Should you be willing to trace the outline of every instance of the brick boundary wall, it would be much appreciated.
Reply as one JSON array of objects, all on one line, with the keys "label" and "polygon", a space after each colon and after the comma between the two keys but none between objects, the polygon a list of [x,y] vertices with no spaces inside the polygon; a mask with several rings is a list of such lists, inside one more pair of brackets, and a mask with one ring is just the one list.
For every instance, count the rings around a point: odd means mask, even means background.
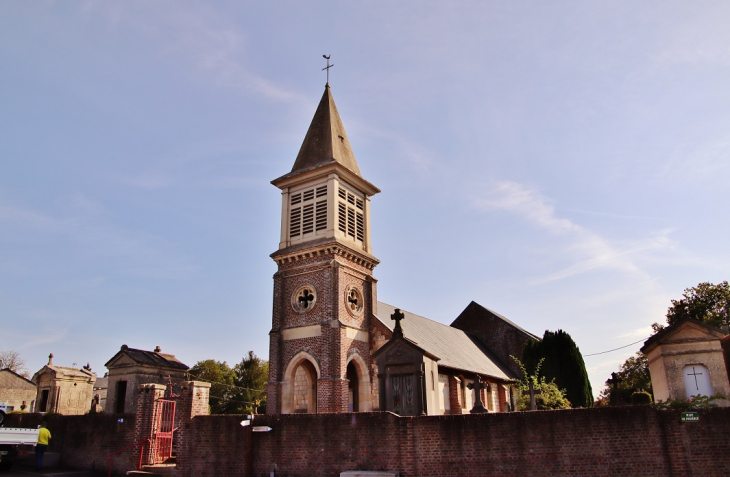
[{"label": "brick boundary wall", "polygon": [[[89,414],[77,416],[66,416],[54,414],[42,415],[37,413],[27,414],[8,414],[3,427],[36,428],[45,420],[52,435],[48,451],[60,454],[62,466],[72,469],[102,471],[105,476],[109,467],[109,460],[104,456],[120,450],[134,442],[135,418],[132,414],[117,415],[103,414]],[[126,451],[115,456],[113,470],[115,474],[122,475],[135,467],[139,457],[138,448],[136,452]]]},{"label": "brick boundary wall", "polygon": [[730,461],[727,457],[730,445],[730,409],[719,408],[700,411],[700,423],[681,423],[679,411],[657,411],[651,407],[631,407],[462,415],[402,417],[386,412],[347,414],[257,416],[253,425],[273,427],[271,432],[249,434],[247,428],[239,426],[243,416],[235,415],[201,416],[192,419],[189,432],[189,460],[184,467],[178,462],[177,476],[246,476],[248,440],[251,435],[254,476],[309,476],[337,476],[345,470],[377,470],[400,471],[402,476],[479,476],[495,474],[509,476],[524,475],[547,476],[711,476],[730,475]]}]

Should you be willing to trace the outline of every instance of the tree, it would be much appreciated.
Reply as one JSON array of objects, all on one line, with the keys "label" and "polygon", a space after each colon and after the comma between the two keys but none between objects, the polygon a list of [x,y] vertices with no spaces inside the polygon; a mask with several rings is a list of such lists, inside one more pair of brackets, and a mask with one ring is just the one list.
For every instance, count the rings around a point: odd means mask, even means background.
[{"label": "tree", "polygon": [[[703,282],[694,287],[685,289],[682,298],[678,300],[671,300],[672,305],[667,309],[666,321],[670,326],[685,319],[691,318],[720,328],[726,319],[730,319],[730,286],[726,280],[716,285],[709,282]],[[640,351],[635,356],[628,358],[617,373],[619,397],[626,403],[630,403],[632,394],[637,391],[643,390],[653,394],[647,359]],[[612,387],[607,380],[606,385],[601,392],[597,403],[607,403]],[[655,322],[652,327],[655,334],[663,330],[665,326]]]},{"label": "tree", "polygon": [[513,356],[511,357],[518,365],[522,371],[522,378],[519,382],[517,400],[517,411],[527,411],[531,410],[530,396],[529,394],[531,382],[535,395],[535,399],[537,410],[567,409],[571,407],[571,404],[565,395],[565,390],[560,389],[556,384],[554,380],[547,381],[544,375],[540,375],[540,371],[544,362],[544,358],[539,360],[535,367],[535,372],[531,374],[526,370],[522,362]]},{"label": "tree", "polygon": [[[541,341],[534,340],[527,343],[523,350],[523,359],[528,373],[539,374],[549,381],[554,380],[558,388],[565,389],[567,400],[575,407],[593,407],[592,389],[588,377],[582,355],[577,346],[568,333],[561,330],[554,332],[546,330]],[[542,367],[536,366],[544,359]]]},{"label": "tree", "polygon": [[[639,351],[633,356],[628,358],[621,366],[619,370],[616,374],[618,381],[617,387],[620,399],[627,404],[632,402],[632,394],[635,392],[645,391],[653,395],[653,392],[649,370],[647,357]],[[604,404],[608,404],[608,399],[611,393],[613,385],[607,380],[604,387],[599,396],[598,402]]]},{"label": "tree", "polygon": [[26,362],[17,351],[10,350],[8,351],[0,351],[0,369],[8,369],[24,377],[29,378],[29,374],[26,368]]},{"label": "tree", "polygon": [[248,355],[238,364],[232,368],[228,366],[226,362],[219,362],[211,359],[198,362],[189,372],[192,379],[210,382],[210,414],[247,414],[255,411],[259,413],[265,412],[266,394],[266,384],[268,380],[268,362],[257,357],[253,351],[249,351]]},{"label": "tree", "polygon": [[236,374],[225,362],[219,362],[212,359],[197,362],[189,371],[191,378],[195,380],[211,382],[210,395],[210,414],[228,414],[235,406],[232,402],[236,396],[235,388]]},{"label": "tree", "polygon": [[691,318],[720,328],[724,321],[730,318],[730,286],[726,280],[716,285],[708,282],[699,283],[696,287],[684,289],[683,299],[671,300],[672,304],[669,308],[667,314],[667,324],[672,325],[686,318]]},{"label": "tree", "polygon": [[258,358],[253,351],[249,351],[248,356],[243,358],[243,360],[233,368],[237,377],[236,384],[239,388],[239,402],[245,404],[241,409],[246,413],[253,411],[260,413],[265,412],[266,398],[266,385],[268,381],[269,367],[268,361]]}]

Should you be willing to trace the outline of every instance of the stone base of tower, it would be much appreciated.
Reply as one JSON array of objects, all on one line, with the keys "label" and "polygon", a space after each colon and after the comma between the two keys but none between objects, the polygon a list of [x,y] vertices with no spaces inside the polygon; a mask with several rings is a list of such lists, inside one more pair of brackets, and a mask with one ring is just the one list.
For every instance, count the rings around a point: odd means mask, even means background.
[{"label": "stone base of tower", "polygon": [[317,413],[343,413],[349,411],[348,402],[348,381],[341,379],[329,379],[325,378],[319,380],[317,388],[318,404]]},{"label": "stone base of tower", "polygon": [[274,382],[270,382],[267,384],[266,409],[266,415],[276,415],[281,414],[281,383]]}]

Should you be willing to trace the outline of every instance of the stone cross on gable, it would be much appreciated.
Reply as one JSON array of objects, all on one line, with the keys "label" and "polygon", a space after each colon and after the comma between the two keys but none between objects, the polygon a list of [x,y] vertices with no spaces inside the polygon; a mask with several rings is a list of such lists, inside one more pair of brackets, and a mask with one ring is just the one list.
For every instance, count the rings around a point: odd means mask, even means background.
[{"label": "stone cross on gable", "polygon": [[476,398],[474,406],[470,412],[473,413],[485,413],[489,411],[484,407],[481,398],[481,390],[487,388],[488,384],[481,381],[481,379],[478,375],[476,379],[473,383],[466,384],[468,388],[475,391]]},{"label": "stone cross on gable", "polygon": [[405,317],[401,310],[396,308],[390,318],[396,322],[395,327],[393,331],[393,337],[399,336],[402,337],[404,336],[402,328],[400,323]]}]

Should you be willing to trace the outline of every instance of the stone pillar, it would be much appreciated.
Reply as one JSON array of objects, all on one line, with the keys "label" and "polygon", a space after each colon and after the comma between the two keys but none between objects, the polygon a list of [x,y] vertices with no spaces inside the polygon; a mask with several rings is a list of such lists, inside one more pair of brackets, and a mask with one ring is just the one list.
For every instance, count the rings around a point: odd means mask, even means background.
[{"label": "stone pillar", "polygon": [[192,421],[195,416],[209,415],[209,400],[211,383],[195,381],[181,382],[181,393],[177,400],[176,413],[176,420],[179,426],[175,436],[177,453],[176,462],[176,476],[181,477],[192,476],[191,462],[195,457],[193,451],[194,430]]},{"label": "stone pillar", "polygon": [[449,388],[449,396],[450,402],[451,414],[462,414],[461,390],[461,380],[451,375],[448,376]]},{"label": "stone pillar", "polygon": [[153,463],[152,459],[151,444],[154,434],[154,428],[159,406],[159,399],[163,397],[166,389],[166,385],[156,384],[143,384],[140,387],[137,399],[137,408],[135,416],[135,442],[141,443],[141,441],[149,440],[144,444],[140,444],[142,448],[142,465],[148,465]]}]

